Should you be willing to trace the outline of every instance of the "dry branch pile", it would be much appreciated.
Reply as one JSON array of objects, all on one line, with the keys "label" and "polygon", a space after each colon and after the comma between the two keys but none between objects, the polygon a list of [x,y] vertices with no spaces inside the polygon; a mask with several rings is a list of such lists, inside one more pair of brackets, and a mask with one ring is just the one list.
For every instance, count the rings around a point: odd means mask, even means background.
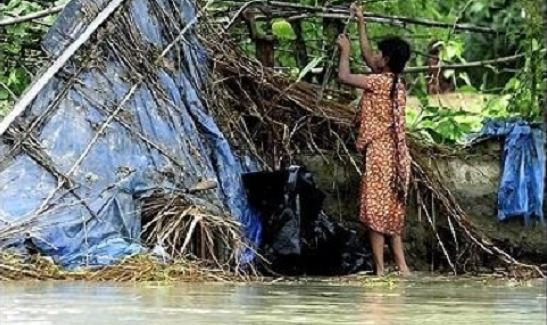
[{"label": "dry branch pile", "polygon": [[167,251],[154,252],[150,255],[141,255],[128,258],[117,264],[99,267],[86,267],[71,271],[65,270],[56,265],[51,258],[36,255],[24,256],[0,252],[0,281],[36,279],[34,280],[78,280],[101,281],[245,281],[258,278],[253,266],[240,267],[240,255],[244,249],[249,249],[242,238],[240,225],[232,217],[225,214],[220,209],[205,201],[187,194],[157,191],[143,200],[142,213],[142,242],[150,248],[161,247]]},{"label": "dry branch pile", "polygon": [[236,271],[240,269],[238,255],[245,249],[242,237],[240,224],[230,216],[223,213],[220,208],[214,206],[203,200],[199,200],[183,194],[157,192],[144,200],[141,214],[142,228],[142,233],[141,237],[144,243],[151,247],[155,245],[167,248],[168,255],[177,259],[184,258],[190,258],[196,260],[209,261],[217,270],[227,270],[234,266]]}]

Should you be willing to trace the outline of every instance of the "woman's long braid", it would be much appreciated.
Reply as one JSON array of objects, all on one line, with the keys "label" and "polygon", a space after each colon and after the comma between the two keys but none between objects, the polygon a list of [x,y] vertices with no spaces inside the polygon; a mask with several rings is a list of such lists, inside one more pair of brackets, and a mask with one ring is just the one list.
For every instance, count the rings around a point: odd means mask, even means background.
[{"label": "woman's long braid", "polygon": [[410,58],[411,51],[408,43],[402,39],[397,37],[392,37],[383,40],[377,45],[384,58],[389,58],[387,64],[393,74],[393,77],[390,95],[392,103],[392,115],[393,119],[392,124],[392,134],[395,144],[395,162],[396,172],[394,176],[394,189],[401,200],[406,201],[408,175],[408,171],[403,164],[402,159],[406,159],[407,151],[405,143],[405,134],[403,116],[399,106],[399,89],[400,75],[404,70],[406,64]]},{"label": "woman's long braid", "polygon": [[392,100],[395,100],[397,98],[395,97],[397,94],[397,87],[399,80],[399,75],[398,73],[394,73],[392,85],[390,92],[390,96]]},{"label": "woman's long braid", "polygon": [[399,132],[402,132],[402,130],[398,130],[399,127],[397,119],[399,115],[396,111],[399,107],[398,100],[398,93],[399,73],[394,73],[391,90],[390,91],[390,97],[392,101],[393,130],[392,134],[395,142],[396,160],[396,168],[395,183],[397,194],[401,200],[405,200],[406,193],[405,188],[405,181],[402,176],[402,172],[400,164],[401,155],[399,146],[400,146]]}]

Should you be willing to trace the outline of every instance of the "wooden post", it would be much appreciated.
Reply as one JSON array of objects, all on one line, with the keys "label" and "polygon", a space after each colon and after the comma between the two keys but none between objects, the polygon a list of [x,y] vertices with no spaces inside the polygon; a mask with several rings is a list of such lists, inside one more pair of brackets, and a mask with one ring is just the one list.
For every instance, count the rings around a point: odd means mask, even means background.
[{"label": "wooden post", "polygon": [[[296,37],[294,44],[295,51],[296,57],[296,61],[299,68],[301,69],[305,68],[309,60],[306,46],[305,41],[303,36],[302,25],[302,21],[296,21],[292,24]],[[310,73],[302,78],[306,81],[310,81],[312,76]]]},{"label": "wooden post", "polygon": [[[260,33],[256,25],[256,20],[254,14],[250,10],[246,10],[243,15],[249,31],[250,37],[255,43],[256,53],[256,58],[261,62],[264,67],[268,67],[273,68],[275,63],[274,56],[274,50],[275,40],[273,36],[271,24],[269,19],[266,20],[266,33],[264,34]],[[268,16],[268,13],[265,14]]]}]

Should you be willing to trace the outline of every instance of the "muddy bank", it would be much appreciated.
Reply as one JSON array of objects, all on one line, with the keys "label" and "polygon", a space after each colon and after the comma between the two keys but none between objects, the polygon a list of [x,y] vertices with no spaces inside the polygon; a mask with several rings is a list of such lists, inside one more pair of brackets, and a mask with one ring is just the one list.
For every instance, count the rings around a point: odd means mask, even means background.
[{"label": "muddy bank", "polygon": [[[514,257],[523,261],[539,264],[545,263],[547,259],[546,228],[535,223],[527,228],[519,217],[506,222],[497,222],[497,191],[501,168],[501,160],[502,144],[496,140],[489,140],[477,144],[472,147],[457,153],[432,157],[430,163],[439,170],[444,182],[466,212],[471,222],[478,226],[481,230]],[[341,220],[358,225],[358,193],[360,177],[352,164],[343,164],[332,157],[323,157],[316,155],[301,155],[298,160],[314,173],[318,186],[327,193],[325,208],[327,213]],[[407,214],[407,226],[405,234],[409,262],[414,269],[423,270],[442,268],[442,258],[433,252],[438,251],[437,242],[425,217],[418,211],[414,197],[411,194]],[[485,271],[495,265],[495,261],[490,262],[487,255],[482,258],[468,261],[470,269]],[[449,236],[452,234],[440,232],[440,236]],[[358,164],[361,158],[355,156],[355,160]],[[441,218],[433,222],[442,222]]]}]

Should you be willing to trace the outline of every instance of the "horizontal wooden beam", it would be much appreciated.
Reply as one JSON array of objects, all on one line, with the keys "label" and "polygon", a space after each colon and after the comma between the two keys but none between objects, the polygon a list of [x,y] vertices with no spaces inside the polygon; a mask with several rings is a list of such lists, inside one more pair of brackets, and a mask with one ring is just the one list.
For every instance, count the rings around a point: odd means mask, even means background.
[{"label": "horizontal wooden beam", "polygon": [[[498,32],[489,27],[476,26],[467,24],[453,24],[433,21],[422,19],[416,19],[399,16],[390,16],[366,15],[365,21],[369,22],[392,25],[401,27],[405,27],[408,25],[418,25],[439,28],[445,28],[463,31],[487,34],[497,34]],[[349,15],[348,13],[333,13],[313,12],[315,13],[290,14],[280,15],[276,16],[280,18],[285,18],[289,21],[293,21],[318,17],[322,18],[339,19],[344,20],[348,19]]]},{"label": "horizontal wooden beam", "polygon": [[[523,58],[527,55],[522,53],[515,55],[493,59],[476,61],[466,63],[454,64],[446,64],[431,66],[419,66],[409,67],[405,68],[404,73],[419,73],[428,71],[430,69],[461,69],[477,67],[484,67],[489,65],[504,64],[502,63],[512,62]],[[315,68],[311,70],[311,73],[316,74],[323,74],[323,68]],[[547,49],[543,49],[538,51],[539,55],[544,55],[547,53]],[[368,74],[372,73],[366,66],[364,73]],[[285,69],[285,67],[276,67],[276,69],[281,70]],[[286,69],[290,69],[287,66]]]},{"label": "horizontal wooden beam", "polygon": [[[323,7],[278,1],[265,1],[255,0],[252,6],[261,6],[261,8],[268,8],[271,12],[271,18],[286,18],[289,20],[294,20],[318,17],[347,20],[350,15],[349,8],[340,6],[332,7]],[[414,18],[402,16],[391,16],[365,12],[364,15],[367,21],[377,23],[387,24],[399,26],[414,25],[418,25],[441,28],[445,28],[463,31],[492,34],[496,34],[499,32],[488,26],[481,26],[470,24],[441,22],[420,18]],[[250,1],[221,1],[222,4],[240,7]]]},{"label": "horizontal wooden beam", "polygon": [[[458,64],[453,64],[430,66],[409,67],[404,70],[405,73],[410,73],[423,72],[429,69],[434,69],[438,68],[445,69],[460,69],[476,67],[484,67],[490,65],[500,64],[515,61],[519,59],[524,58],[526,54],[520,53],[522,54],[511,55],[513,56],[502,57],[494,59],[484,60]],[[547,51],[547,49],[543,49],[538,52],[541,54],[545,54]]]}]

